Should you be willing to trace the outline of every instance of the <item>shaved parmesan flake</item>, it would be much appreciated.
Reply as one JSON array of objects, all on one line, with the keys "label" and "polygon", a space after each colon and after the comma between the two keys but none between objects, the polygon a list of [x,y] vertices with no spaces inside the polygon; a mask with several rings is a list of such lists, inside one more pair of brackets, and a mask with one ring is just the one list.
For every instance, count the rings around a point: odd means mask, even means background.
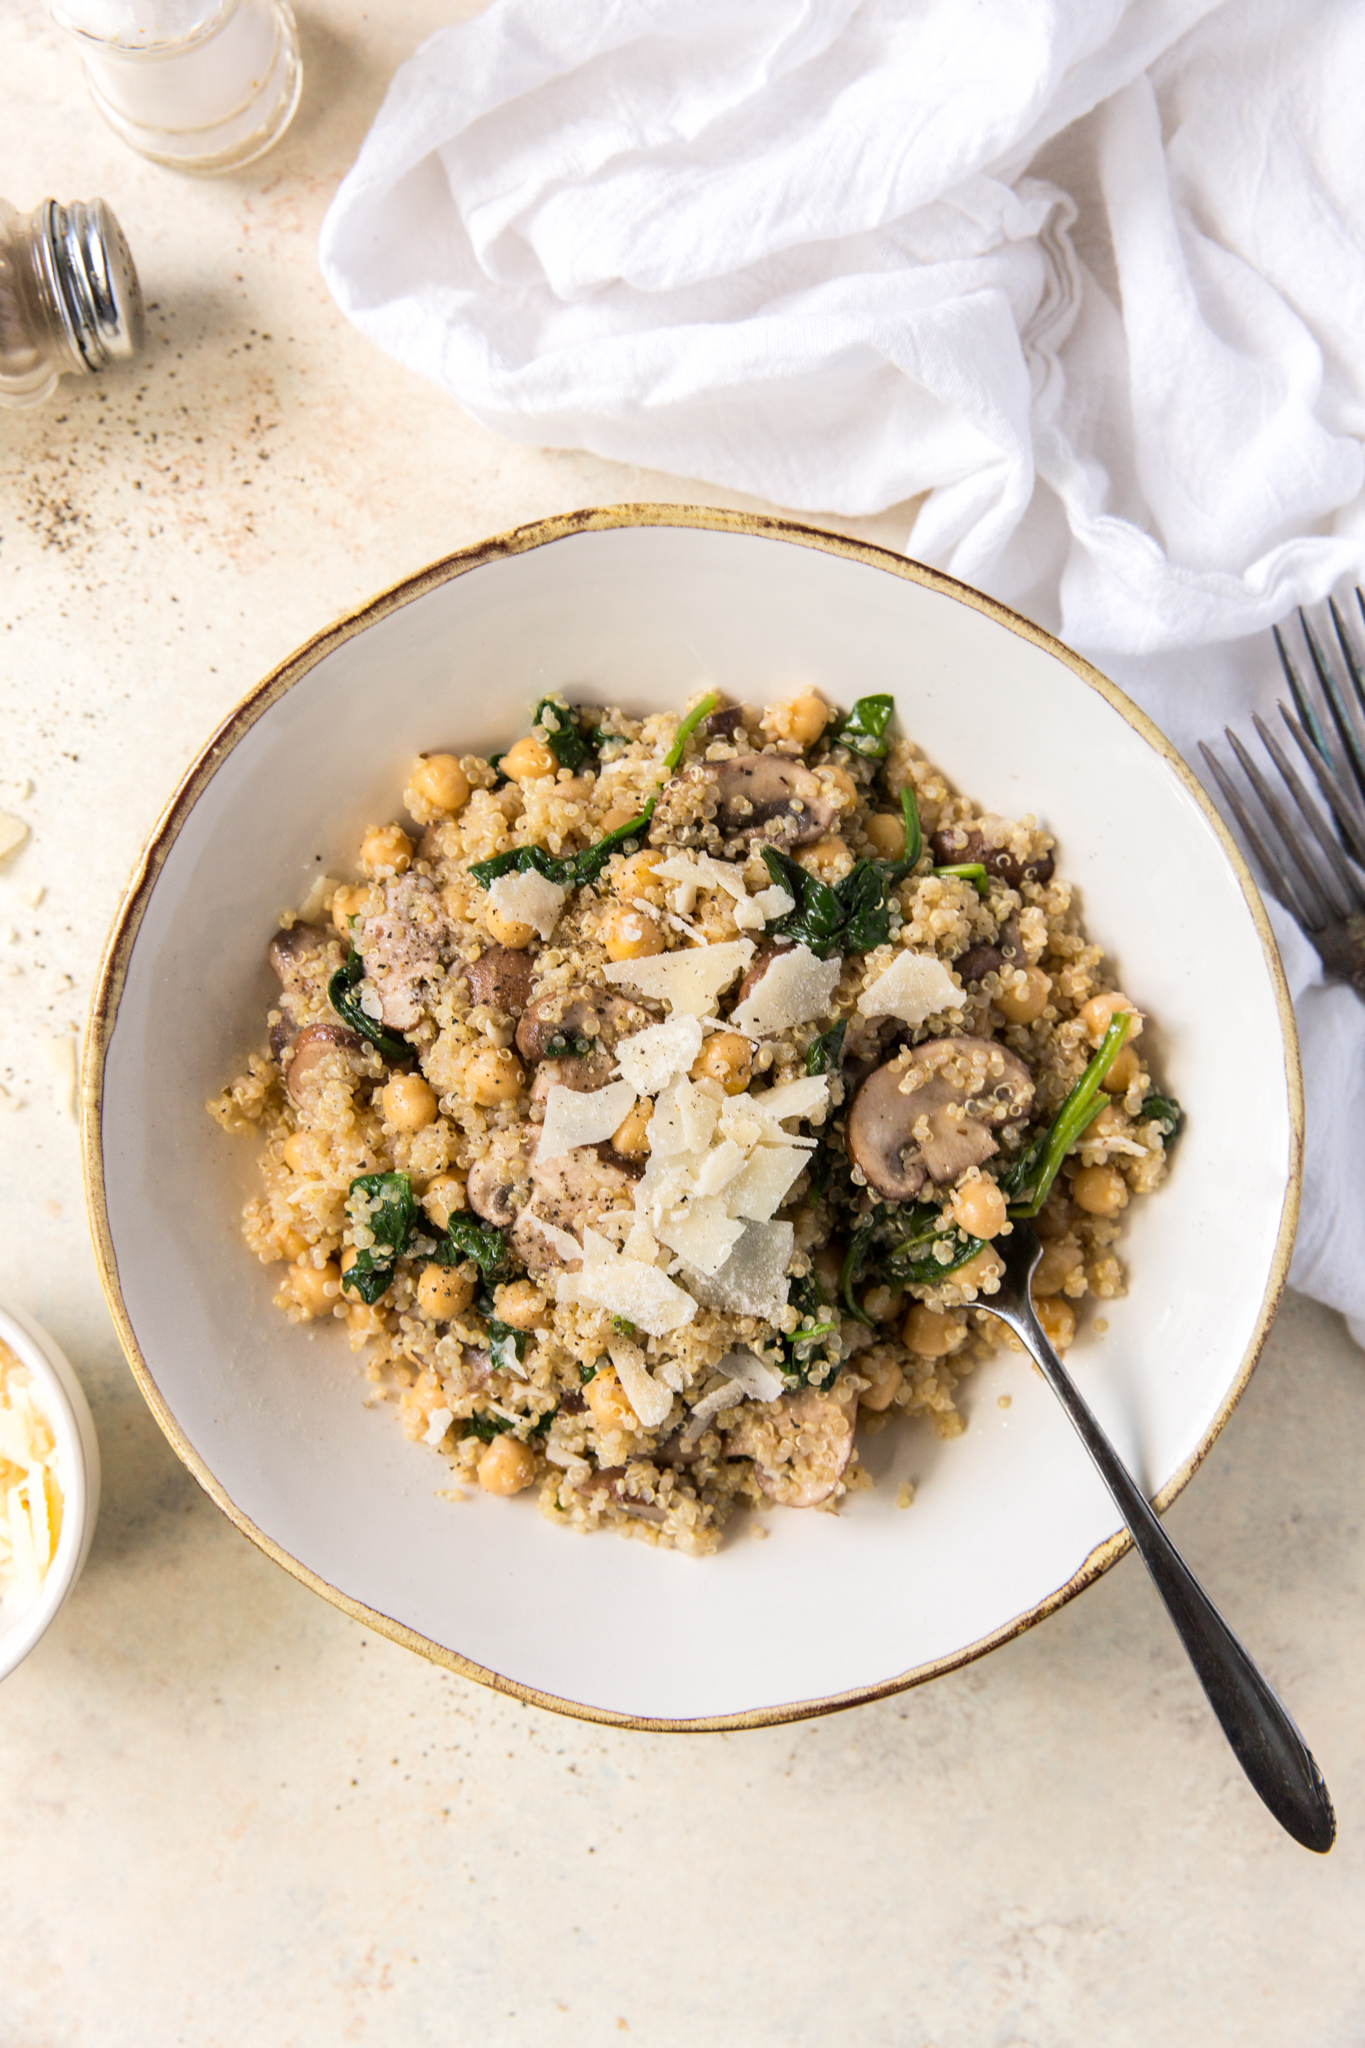
[{"label": "shaved parmesan flake", "polygon": [[582,1247],[570,1233],[548,1222],[529,1209],[525,1213],[525,1220],[545,1237],[561,1258],[578,1263],[583,1257]]},{"label": "shaved parmesan flake", "polygon": [[644,1354],[640,1348],[627,1340],[613,1339],[608,1346],[608,1352],[627,1400],[641,1424],[647,1429],[658,1429],[666,1420],[672,1407],[672,1392],[651,1376],[645,1365]]},{"label": "shaved parmesan flake", "polygon": [[720,994],[747,965],[755,949],[752,940],[740,939],[650,957],[607,964],[602,971],[607,982],[628,984],[644,997],[667,1001],[673,1014],[705,1017],[714,1014]]},{"label": "shaved parmesan flake", "polygon": [[891,1015],[913,1026],[923,1023],[930,1016],[962,1004],[963,996],[944,963],[934,954],[921,954],[906,950],[858,997],[858,1012],[864,1016]]},{"label": "shaved parmesan flake", "polygon": [[490,904],[500,917],[531,926],[543,940],[548,940],[554,931],[568,893],[567,889],[549,880],[532,869],[503,875],[494,880],[487,893]]},{"label": "shaved parmesan flake", "polygon": [[744,1398],[744,1389],[738,1381],[730,1380],[701,1397],[690,1412],[688,1423],[683,1435],[684,1443],[690,1444],[698,1439],[708,1423],[717,1413],[739,1404]]},{"label": "shaved parmesan flake", "polygon": [[769,1089],[757,1096],[749,1096],[753,1112],[776,1126],[792,1118],[809,1118],[828,1105],[828,1079],[826,1075],[803,1076]]},{"label": "shaved parmesan flake", "polygon": [[422,1440],[426,1443],[437,1446],[442,1442],[453,1421],[453,1411],[444,1407],[439,1407],[430,1412],[428,1425]]},{"label": "shaved parmesan flake", "polygon": [[716,1195],[731,1182],[745,1164],[745,1153],[731,1138],[725,1138],[707,1152],[696,1170],[693,1183],[696,1194],[703,1196]]},{"label": "shaved parmesan flake", "polygon": [[0,811],[0,861],[18,849],[29,836],[29,828],[24,822],[9,814]]},{"label": "shaved parmesan flake", "polygon": [[786,1271],[794,1245],[794,1227],[788,1222],[750,1222],[726,1264],[713,1277],[695,1271],[687,1276],[695,1297],[705,1305],[741,1314],[772,1318],[787,1304],[789,1286]]},{"label": "shaved parmesan flake", "polygon": [[584,1302],[625,1318],[650,1335],[661,1336],[692,1321],[697,1311],[696,1300],[655,1267],[617,1254],[604,1237],[590,1228],[584,1228],[584,1266],[580,1273],[563,1273],[556,1277],[556,1299],[562,1303]]},{"label": "shaved parmesan flake", "polygon": [[808,1163],[809,1155],[806,1150],[789,1146],[779,1147],[765,1146],[757,1149],[726,1191],[726,1205],[733,1216],[764,1222],[773,1216]]},{"label": "shaved parmesan flake", "polygon": [[545,1117],[535,1159],[540,1162],[559,1157],[575,1149],[603,1142],[612,1137],[636,1103],[636,1092],[628,1080],[620,1080],[593,1091],[579,1092],[558,1084],[551,1085],[546,1098]]},{"label": "shaved parmesan flake", "polygon": [[700,1022],[695,1016],[679,1015],[618,1040],[616,1055],[623,1075],[639,1095],[656,1096],[675,1076],[687,1073],[701,1048],[704,1033]]},{"label": "shaved parmesan flake", "polygon": [[755,895],[752,900],[761,913],[765,922],[771,922],[789,913],[795,906],[795,900],[782,885],[774,885]]},{"label": "shaved parmesan flake", "polygon": [[780,1374],[749,1351],[737,1351],[729,1354],[720,1361],[718,1370],[740,1386],[750,1398],[763,1402],[775,1400],[785,1391],[785,1383]]},{"label": "shaved parmesan flake", "polygon": [[661,1242],[680,1255],[687,1265],[704,1274],[715,1275],[724,1266],[744,1231],[744,1224],[727,1216],[725,1205],[715,1197],[694,1199],[684,1208],[667,1214],[655,1227],[655,1233]]},{"label": "shaved parmesan flake", "polygon": [[827,1014],[842,970],[841,956],[822,962],[803,944],[775,955],[746,1000],[731,1014],[730,1027],[752,1038],[772,1037],[791,1027]]}]

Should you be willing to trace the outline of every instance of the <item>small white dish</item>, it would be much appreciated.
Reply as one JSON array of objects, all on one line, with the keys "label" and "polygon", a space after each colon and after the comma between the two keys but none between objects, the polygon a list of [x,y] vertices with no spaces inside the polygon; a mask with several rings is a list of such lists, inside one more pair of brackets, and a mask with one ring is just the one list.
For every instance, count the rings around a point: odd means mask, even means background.
[{"label": "small white dish", "polygon": [[[925,1423],[882,1433],[864,1453],[879,1482],[833,1515],[776,1511],[704,1562],[549,1527],[532,1500],[443,1499],[450,1467],[362,1399],[364,1381],[339,1329],[289,1326],[270,1304],[278,1277],[250,1258],[235,1224],[256,1176],[251,1142],[227,1140],[202,1107],[260,1041],[272,982],[263,952],[283,906],[300,902],[318,874],[347,875],[362,829],[395,814],[408,762],[422,748],[485,753],[507,746],[547,688],[643,711],[678,708],[701,682],[756,703],[812,685],[836,703],[890,690],[905,730],[963,791],[1008,816],[1034,812],[1058,837],[1060,870],[1081,890],[1089,934],[1113,956],[1120,983],[1149,1013],[1165,1080],[1189,1116],[1168,1184],[1132,1210],[1121,1249],[1132,1284],[1070,1356],[1103,1425],[1160,1506],[1179,1492],[1216,1437],[1250,1374],[1285,1278],[1297,1209],[1303,1114],[1292,1013],[1263,906],[1237,849],[1180,757],[1133,704],[1077,655],[978,592],[876,547],[746,514],[635,505],[572,514],[495,539],[431,566],[320,634],[239,705],[187,775],[149,846],[116,926],[92,1011],[84,1086],[87,1189],[109,1303],[136,1376],[170,1440],[227,1515],[270,1555],[350,1614],[457,1670],[553,1708],[638,1726],[728,1727],[790,1719],[901,1689],[982,1654],[1077,1593],[1128,1546],[1112,1505],[1046,1388],[1020,1356],[1002,1352],[964,1384],[967,1433],[939,1444]],[[917,1488],[908,1513],[895,1504],[905,1478]]]},{"label": "small white dish", "polygon": [[50,1422],[56,1442],[58,1478],[63,1498],[62,1522],[56,1551],[35,1598],[14,1613],[0,1603],[0,1681],[9,1676],[32,1650],[55,1618],[79,1578],[89,1551],[98,1514],[100,1491],[100,1461],[97,1437],[87,1401],[73,1368],[53,1338],[35,1321],[16,1307],[0,1308],[0,1336],[31,1375],[37,1399]]}]

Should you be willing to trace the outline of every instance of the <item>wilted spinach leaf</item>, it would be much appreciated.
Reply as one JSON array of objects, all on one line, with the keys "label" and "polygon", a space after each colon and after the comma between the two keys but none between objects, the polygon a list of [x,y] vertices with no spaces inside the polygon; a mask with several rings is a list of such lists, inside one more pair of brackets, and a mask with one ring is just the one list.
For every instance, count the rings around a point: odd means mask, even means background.
[{"label": "wilted spinach leaf", "polygon": [[457,1265],[468,1259],[474,1261],[485,1281],[500,1269],[506,1259],[506,1242],[504,1232],[494,1225],[480,1222],[470,1214],[460,1212],[450,1215],[444,1236],[438,1239],[435,1255],[436,1263],[448,1267]]},{"label": "wilted spinach leaf", "polygon": [[413,1056],[413,1047],[403,1038],[390,1032],[365,1012],[353,991],[365,972],[363,959],[353,945],[344,965],[329,979],[328,998],[333,1009],[349,1027],[374,1045],[386,1059],[393,1061],[406,1060]]},{"label": "wilted spinach leaf", "polygon": [[835,1025],[812,1041],[806,1053],[806,1074],[812,1076],[839,1071],[842,1061],[842,1049],[848,1026],[848,1019],[840,1019]]},{"label": "wilted spinach leaf", "polygon": [[1156,1119],[1163,1127],[1163,1144],[1170,1144],[1179,1133],[1184,1121],[1184,1114],[1180,1105],[1175,1099],[1152,1093],[1145,1098],[1138,1114],[1138,1121]]},{"label": "wilted spinach leaf", "polygon": [[559,766],[575,772],[590,758],[596,758],[599,743],[597,729],[584,727],[581,715],[554,697],[545,697],[535,706],[532,723],[544,732],[546,743]]},{"label": "wilted spinach leaf", "polygon": [[358,1294],[363,1302],[373,1305],[386,1290],[392,1278],[396,1260],[406,1248],[413,1231],[417,1208],[408,1175],[392,1172],[359,1176],[350,1183],[346,1207],[352,1221],[371,1230],[375,1244],[359,1251],[355,1260],[342,1277],[342,1289]]},{"label": "wilted spinach leaf", "polygon": [[870,759],[883,759],[889,752],[891,743],[886,733],[894,713],[894,698],[890,695],[877,694],[861,698],[837,721],[834,735],[839,744]]}]

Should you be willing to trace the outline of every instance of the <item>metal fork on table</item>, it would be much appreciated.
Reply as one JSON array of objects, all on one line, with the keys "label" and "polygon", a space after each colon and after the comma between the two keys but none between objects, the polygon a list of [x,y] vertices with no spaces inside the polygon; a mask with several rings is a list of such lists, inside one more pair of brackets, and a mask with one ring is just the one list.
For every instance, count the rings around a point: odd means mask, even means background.
[{"label": "metal fork on table", "polygon": [[[1307,680],[1297,671],[1278,626],[1273,634],[1295,708],[1280,700],[1277,709],[1330,810],[1329,823],[1276,735],[1257,714],[1252,721],[1284,788],[1278,791],[1231,728],[1225,728],[1226,739],[1269,823],[1261,823],[1212,750],[1201,742],[1201,751],[1256,857],[1272,891],[1310,938],[1330,975],[1348,981],[1365,997],[1365,732],[1365,663],[1334,600],[1329,607],[1347,678],[1336,672],[1302,608],[1298,614],[1312,668]],[[1365,597],[1357,587],[1357,602],[1365,622]]]}]

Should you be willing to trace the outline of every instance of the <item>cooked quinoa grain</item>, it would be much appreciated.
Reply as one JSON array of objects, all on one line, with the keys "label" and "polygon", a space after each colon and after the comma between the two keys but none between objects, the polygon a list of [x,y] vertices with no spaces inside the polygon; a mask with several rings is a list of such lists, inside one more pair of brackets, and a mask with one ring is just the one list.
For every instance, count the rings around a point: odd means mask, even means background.
[{"label": "cooked quinoa grain", "polygon": [[1070,1344],[1089,1295],[1108,1301],[1125,1287],[1116,1245],[1129,1203],[1160,1185],[1181,1112],[1152,1086],[1136,1003],[1115,988],[1037,821],[983,813],[894,730],[890,698],[865,698],[844,713],[809,692],[761,713],[709,697],[645,719],[548,697],[500,762],[436,751],[413,761],[401,796],[408,818],[370,826],[356,852],[357,878],[283,923],[268,949],[280,986],[261,1048],[209,1109],[226,1131],[255,1135],[264,1187],[242,1218],[248,1248],[281,1273],[275,1304],[293,1322],[336,1322],[412,1437],[448,1462],[453,1482],[506,1498],[533,1489],[549,1520],[705,1554],[737,1506],[833,1507],[867,1480],[857,1437],[923,1416],[942,1437],[960,1433],[957,1386],[1003,1334],[986,1310],[1015,1218],[1032,1213],[1045,1248],[1034,1291],[1053,1343]]}]

